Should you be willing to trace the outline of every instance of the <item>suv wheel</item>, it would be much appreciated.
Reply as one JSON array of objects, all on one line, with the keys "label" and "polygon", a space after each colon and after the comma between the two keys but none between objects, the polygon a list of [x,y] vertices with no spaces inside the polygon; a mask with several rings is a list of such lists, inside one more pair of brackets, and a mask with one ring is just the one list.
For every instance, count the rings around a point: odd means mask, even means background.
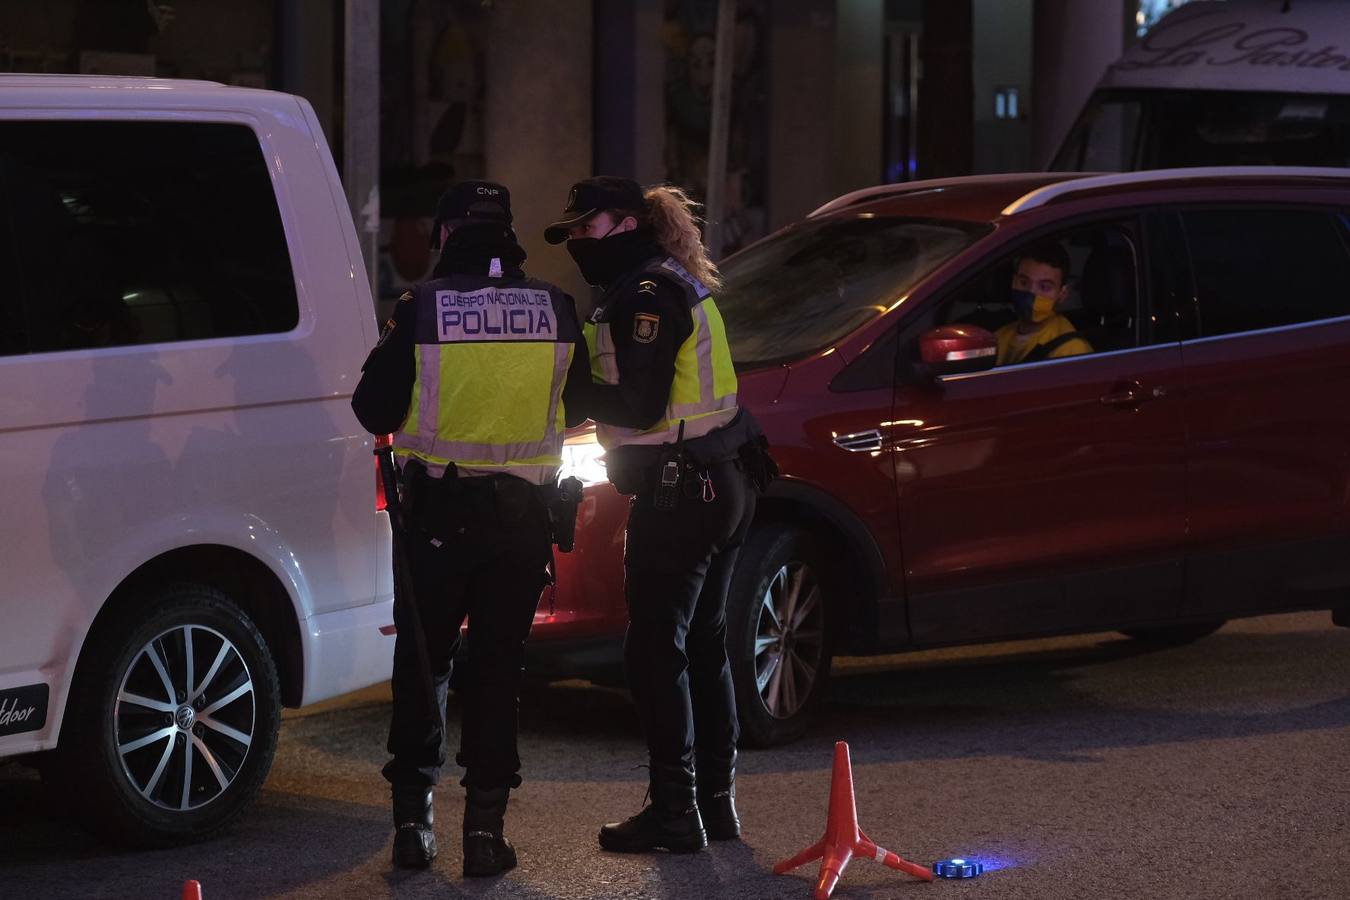
[{"label": "suv wheel", "polygon": [[114,625],[112,631],[95,636],[90,658],[84,662],[65,719],[61,744],[63,786],[71,791],[73,814],[113,839],[148,845],[168,845],[204,838],[231,823],[249,806],[270,769],[280,723],[279,684],[273,659],[253,622],[221,592],[206,586],[180,585],[159,591],[143,608],[145,614]]},{"label": "suv wheel", "polygon": [[728,601],[728,651],[733,672],[743,745],[766,747],[798,738],[808,727],[828,676],[831,656],[826,637],[825,572],[806,531],[786,526],[770,525],[754,530],[743,548],[737,564]]}]

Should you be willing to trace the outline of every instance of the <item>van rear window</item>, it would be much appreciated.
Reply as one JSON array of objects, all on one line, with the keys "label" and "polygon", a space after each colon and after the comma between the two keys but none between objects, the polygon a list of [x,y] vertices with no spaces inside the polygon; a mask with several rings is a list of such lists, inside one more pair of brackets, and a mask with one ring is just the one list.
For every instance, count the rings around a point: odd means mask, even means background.
[{"label": "van rear window", "polygon": [[0,293],[0,356],[290,331],[299,322],[296,289],[282,223],[268,169],[255,134],[246,126],[230,124],[102,121],[0,121],[0,259],[5,287]]}]

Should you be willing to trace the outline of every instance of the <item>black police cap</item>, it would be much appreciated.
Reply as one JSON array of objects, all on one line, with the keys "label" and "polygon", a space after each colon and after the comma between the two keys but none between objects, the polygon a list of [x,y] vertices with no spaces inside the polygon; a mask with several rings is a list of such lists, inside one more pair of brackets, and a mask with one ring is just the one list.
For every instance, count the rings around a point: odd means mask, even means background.
[{"label": "black police cap", "polygon": [[509,191],[504,185],[485,181],[464,181],[453,186],[442,195],[437,203],[436,220],[438,224],[456,225],[477,222],[508,224],[512,222]]},{"label": "black police cap", "polygon": [[566,206],[560,219],[546,227],[544,234],[546,241],[551,244],[558,244],[567,239],[571,227],[584,221],[601,211],[610,210],[637,212],[645,209],[645,201],[641,186],[631,179],[612,176],[597,176],[575,183],[572,188]]},{"label": "black police cap", "polygon": [[431,239],[432,249],[440,248],[440,226],[445,225],[453,227],[474,224],[497,224],[509,226],[512,222],[509,191],[504,185],[485,181],[463,181],[451,187],[438,200]]}]

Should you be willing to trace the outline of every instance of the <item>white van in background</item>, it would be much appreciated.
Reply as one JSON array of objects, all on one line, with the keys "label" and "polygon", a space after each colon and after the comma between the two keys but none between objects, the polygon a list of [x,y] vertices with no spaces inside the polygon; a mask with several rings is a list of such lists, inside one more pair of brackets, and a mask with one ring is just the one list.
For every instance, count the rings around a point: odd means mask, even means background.
[{"label": "white van in background", "polygon": [[350,396],[377,328],[352,219],[326,142],[310,105],[298,97],[206,83],[132,78],[6,75],[0,81],[0,505],[0,758],[30,754],[76,801],[75,816],[121,838],[156,844],[201,837],[230,823],[246,808],[269,772],[282,707],[311,703],[389,677],[393,640],[380,631],[393,620],[388,520],[376,507],[372,442],[349,410]]},{"label": "white van in background", "polygon": [[1166,15],[1107,71],[1049,167],[1053,171],[1122,171],[1180,167],[1254,165],[1350,167],[1350,3],[1345,0],[1195,0]]}]

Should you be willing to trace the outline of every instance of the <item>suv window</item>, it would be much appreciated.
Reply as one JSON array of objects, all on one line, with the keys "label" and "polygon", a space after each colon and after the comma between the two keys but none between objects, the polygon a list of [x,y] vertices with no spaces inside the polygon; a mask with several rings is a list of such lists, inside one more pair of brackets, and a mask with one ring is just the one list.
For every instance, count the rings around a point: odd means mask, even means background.
[{"label": "suv window", "polygon": [[[1000,366],[1087,353],[1129,349],[1149,341],[1141,339],[1137,230],[1132,224],[1114,223],[1088,226],[1040,237],[1021,245],[980,272],[945,301],[934,319],[921,323],[912,338],[936,325],[961,323],[988,329],[1000,337]],[[1019,285],[1030,294],[1041,294],[1057,301],[1052,315],[1041,314],[1040,328],[1018,328],[1018,314],[1013,305],[1013,289]],[[1054,284],[1027,284],[1028,274],[1038,279],[1053,278]],[[1061,274],[1057,265],[1067,265],[1067,273]],[[1037,257],[1052,257],[1040,263]]]},{"label": "suv window", "polygon": [[1221,335],[1350,315],[1350,258],[1338,223],[1332,213],[1316,210],[1229,208],[1185,211],[1181,214],[1195,278],[1200,336]]},{"label": "suv window", "polygon": [[196,123],[0,121],[0,239],[16,259],[0,296],[0,354],[8,355],[289,331],[298,323],[298,304],[286,241],[267,165],[253,131],[242,125]]},{"label": "suv window", "polygon": [[751,246],[720,264],[725,284],[717,295],[717,304],[725,322],[734,363],[743,368],[799,358],[830,346],[835,341],[886,312],[932,270],[967,247],[991,229],[988,225],[965,222],[879,217],[864,213],[805,220]]}]

